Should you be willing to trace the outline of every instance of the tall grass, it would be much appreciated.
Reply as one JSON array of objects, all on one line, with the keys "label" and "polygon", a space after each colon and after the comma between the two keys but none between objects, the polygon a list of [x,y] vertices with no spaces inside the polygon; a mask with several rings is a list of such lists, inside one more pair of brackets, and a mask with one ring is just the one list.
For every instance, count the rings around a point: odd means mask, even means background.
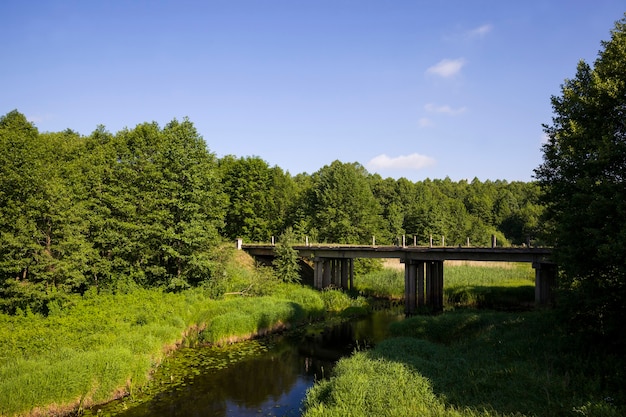
[{"label": "tall grass", "polygon": [[[470,310],[462,310],[437,316],[417,316],[393,325],[391,331],[395,337],[385,340],[370,351],[357,353],[349,358],[341,360],[330,380],[320,382],[307,393],[305,417],[320,416],[492,416],[514,415],[519,416],[625,416],[624,395],[620,380],[609,377],[620,372],[607,372],[607,358],[585,357],[568,345],[566,336],[554,324],[554,318],[550,312],[507,313]],[[615,358],[614,367],[624,366],[624,360]]]},{"label": "tall grass", "polygon": [[[470,263],[462,264],[449,262],[444,264],[444,305],[449,308],[456,307],[495,307],[510,308],[514,306],[528,305],[534,303],[534,272],[530,264],[500,264]],[[404,298],[404,271],[400,268],[388,268],[355,277],[355,288],[359,293],[370,296],[400,299]]]},{"label": "tall grass", "polygon": [[108,400],[118,394],[136,391],[146,384],[152,371],[168,351],[184,341],[190,342],[227,343],[277,328],[320,317],[327,309],[319,292],[296,285],[279,284],[274,287],[275,296],[226,298],[220,300],[210,299],[208,290],[194,289],[175,294],[152,290],[137,290],[128,294],[87,295],[73,298],[71,307],[57,310],[47,317],[30,314],[21,316],[0,315],[0,416],[26,414],[38,408],[44,416],[50,414],[51,404],[57,404],[59,412],[67,412],[83,406]]}]

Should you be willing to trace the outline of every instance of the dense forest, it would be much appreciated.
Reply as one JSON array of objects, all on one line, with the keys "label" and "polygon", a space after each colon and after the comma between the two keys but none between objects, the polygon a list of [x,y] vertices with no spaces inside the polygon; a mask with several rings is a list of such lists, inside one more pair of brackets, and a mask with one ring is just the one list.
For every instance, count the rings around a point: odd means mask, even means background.
[{"label": "dense forest", "polygon": [[430,237],[447,245],[489,245],[493,234],[503,246],[536,243],[540,213],[539,188],[536,183],[473,180],[454,182],[450,178],[412,182],[404,178],[396,180],[369,173],[361,164],[335,161],[312,174],[301,173],[294,176],[256,156],[216,158],[190,120],[172,121],[163,127],[148,122],[113,134],[100,125],[87,137],[70,130],[55,133],[41,132],[15,109],[0,118],[0,303],[2,311],[13,312],[18,308],[46,313],[47,302],[68,292],[81,293],[89,289],[116,291],[137,287],[163,287],[173,291],[209,282],[218,274],[219,243],[240,238],[247,242],[266,242],[290,228],[297,239],[318,242],[370,244],[374,235],[377,244],[397,244],[405,234],[409,243],[427,244]]}]

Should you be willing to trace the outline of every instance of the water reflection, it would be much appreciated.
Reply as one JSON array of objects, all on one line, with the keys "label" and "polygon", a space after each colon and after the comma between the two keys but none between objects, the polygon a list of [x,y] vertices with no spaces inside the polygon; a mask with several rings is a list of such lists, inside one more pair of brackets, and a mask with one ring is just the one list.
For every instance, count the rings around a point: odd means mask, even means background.
[{"label": "water reflection", "polygon": [[115,402],[100,408],[100,415],[96,409],[92,410],[90,415],[135,417],[156,416],[297,416],[301,414],[300,406],[307,389],[313,385],[314,381],[328,376],[335,361],[359,348],[373,344],[385,338],[389,323],[401,319],[402,315],[397,311],[379,311],[365,319],[325,329],[317,333],[292,332],[259,340],[241,343],[224,348],[214,348],[206,347],[180,350],[166,360],[156,373],[151,399],[131,402],[127,400]]}]

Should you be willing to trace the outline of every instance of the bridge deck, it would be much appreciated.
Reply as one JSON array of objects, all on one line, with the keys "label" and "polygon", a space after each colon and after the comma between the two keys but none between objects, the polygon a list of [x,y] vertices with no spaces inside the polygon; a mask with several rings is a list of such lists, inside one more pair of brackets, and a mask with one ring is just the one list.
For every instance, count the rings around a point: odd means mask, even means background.
[{"label": "bridge deck", "polygon": [[[547,248],[507,247],[497,247],[493,248],[481,247],[452,247],[390,246],[346,245],[294,245],[293,248],[298,251],[299,255],[305,257],[338,258],[398,258],[404,260],[440,261],[451,260],[519,262],[550,263],[551,249]],[[243,244],[242,249],[254,256],[274,256],[275,246],[266,244]]]}]

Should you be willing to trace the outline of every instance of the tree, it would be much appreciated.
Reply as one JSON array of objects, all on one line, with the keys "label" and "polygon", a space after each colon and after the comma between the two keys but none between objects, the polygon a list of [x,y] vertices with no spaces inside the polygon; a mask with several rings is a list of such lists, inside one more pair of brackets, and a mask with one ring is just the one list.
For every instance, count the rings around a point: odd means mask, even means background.
[{"label": "tree", "polygon": [[358,163],[343,163],[335,160],[331,165],[324,167],[314,174],[313,185],[311,192],[311,206],[313,221],[322,241],[338,243],[365,243],[370,242],[373,235],[380,234],[382,230],[380,214],[380,206],[374,197],[367,178],[368,172]]},{"label": "tree", "polygon": [[269,241],[274,231],[271,227],[272,221],[270,211],[270,194],[272,189],[274,173],[265,160],[257,157],[236,158],[230,154],[218,161],[224,186],[224,190],[228,196],[229,202],[222,234],[229,239],[243,238],[252,241]]},{"label": "tree", "polygon": [[191,123],[186,119],[182,122],[174,120],[161,129],[156,123],[144,123],[131,130],[125,129],[112,136],[99,128],[91,136],[88,147],[95,166],[90,184],[90,203],[94,212],[91,230],[92,239],[102,258],[101,264],[104,276],[98,277],[102,283],[109,281],[117,286],[125,279],[132,284],[147,285],[161,285],[177,288],[209,278],[212,264],[208,251],[217,240],[224,214],[225,200],[217,172],[217,161]]},{"label": "tree", "polygon": [[616,23],[610,41],[605,41],[593,68],[583,61],[579,62],[575,77],[562,85],[560,96],[551,98],[554,115],[551,124],[543,126],[549,140],[543,147],[543,162],[534,172],[544,192],[543,200],[546,205],[546,219],[551,225],[551,240],[555,247],[555,256],[561,270],[561,286],[573,296],[566,299],[575,323],[590,334],[604,336],[609,340],[625,340],[621,328],[626,312],[626,72],[626,17]]},{"label": "tree", "polygon": [[286,282],[300,282],[300,265],[297,251],[293,247],[293,245],[295,238],[292,228],[288,227],[280,236],[275,249],[276,257],[273,264],[276,269],[279,278]]}]

